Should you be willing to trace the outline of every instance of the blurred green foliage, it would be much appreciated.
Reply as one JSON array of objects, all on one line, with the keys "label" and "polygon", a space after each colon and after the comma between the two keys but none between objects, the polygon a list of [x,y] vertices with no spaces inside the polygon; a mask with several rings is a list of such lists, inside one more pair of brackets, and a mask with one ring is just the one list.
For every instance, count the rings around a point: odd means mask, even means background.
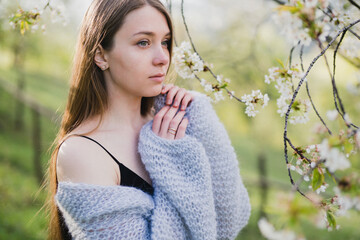
[{"label": "blurred green foliage", "polygon": [[[282,134],[284,121],[276,112],[276,90],[264,83],[264,77],[269,67],[277,65],[276,58],[280,58],[283,62],[287,61],[287,45],[277,36],[275,28],[268,23],[261,24],[255,33],[239,18],[214,35],[199,37],[196,42],[199,52],[206,61],[214,64],[214,72],[232,80],[228,87],[239,97],[255,89],[260,89],[269,94],[272,103],[255,118],[248,118],[244,113],[245,106],[233,100],[218,103],[214,106],[227,130],[239,159],[241,173],[250,195],[252,206],[252,214],[249,223],[240,234],[238,239],[262,239],[257,226],[259,215],[260,195],[258,165],[257,159],[261,153],[265,156],[270,187],[268,209],[281,209],[277,198],[279,193],[283,191],[289,192],[291,188],[283,155],[283,145]],[[15,99],[0,88],[0,239],[44,239],[46,234],[46,218],[43,210],[39,212],[45,199],[45,192],[39,192],[39,186],[36,181],[32,164],[31,117],[29,109],[25,111],[25,128],[21,131],[16,130],[13,123]],[[26,79],[25,91],[46,106],[61,113],[65,105],[76,33],[69,27],[56,26],[49,28],[46,34],[38,33],[22,36],[5,25],[5,20],[0,25],[0,78],[15,84],[20,71],[13,68],[14,56],[14,46],[21,41],[23,45],[25,66],[22,70]],[[342,226],[340,231],[330,232],[316,228],[314,223],[302,219],[298,227],[306,235],[307,239],[358,239],[359,233],[360,217],[353,212],[349,218],[343,217],[337,222]],[[320,106],[319,110],[323,115],[328,110],[334,108],[331,99],[332,94],[328,77],[323,64],[317,64],[309,77],[309,83],[314,94],[314,102]],[[48,150],[58,129],[59,119],[49,120],[41,117],[42,129],[42,144],[43,148],[42,163],[45,171],[50,156]],[[313,134],[313,125],[317,121],[313,113],[311,122],[306,125],[289,126],[290,135],[296,145],[313,144],[316,139]],[[350,103],[360,99],[346,94],[345,84],[340,81],[340,92],[353,119],[360,119],[359,112],[360,105]],[[337,75],[339,79],[351,79],[354,69],[340,59]],[[188,82],[178,79],[177,84],[184,87],[201,91],[200,85],[196,81]],[[284,219],[276,225],[282,227],[290,223],[291,219]],[[307,57],[304,62],[309,63],[312,57]],[[309,51],[308,56],[313,56],[314,52]],[[182,32],[178,36],[185,36]]]}]

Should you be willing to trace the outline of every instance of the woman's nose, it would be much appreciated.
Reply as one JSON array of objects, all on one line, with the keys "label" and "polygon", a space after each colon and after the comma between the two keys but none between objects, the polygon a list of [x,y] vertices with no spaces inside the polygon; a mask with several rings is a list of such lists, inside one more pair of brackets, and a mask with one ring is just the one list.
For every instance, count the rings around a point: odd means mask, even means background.
[{"label": "woman's nose", "polygon": [[169,50],[161,45],[161,46],[156,48],[154,52],[153,63],[155,65],[167,65],[169,62]]}]

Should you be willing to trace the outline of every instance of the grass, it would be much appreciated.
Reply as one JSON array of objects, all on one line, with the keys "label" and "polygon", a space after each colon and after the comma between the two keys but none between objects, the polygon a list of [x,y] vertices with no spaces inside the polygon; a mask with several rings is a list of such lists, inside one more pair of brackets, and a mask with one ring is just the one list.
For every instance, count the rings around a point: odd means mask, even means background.
[{"label": "grass", "polygon": [[[23,130],[16,130],[14,127],[14,107],[15,103],[13,98],[0,88],[0,128],[1,132],[0,137],[0,239],[46,239],[46,222],[43,211],[38,213],[45,200],[45,193],[41,191],[38,195],[39,184],[35,176],[32,162],[33,152],[31,142],[31,113],[29,109],[25,109],[24,121],[25,125]],[[43,129],[42,139],[44,153],[48,148],[54,135],[55,125],[45,119],[41,118]],[[42,157],[42,162],[45,170],[46,163],[49,157],[45,152]]]}]

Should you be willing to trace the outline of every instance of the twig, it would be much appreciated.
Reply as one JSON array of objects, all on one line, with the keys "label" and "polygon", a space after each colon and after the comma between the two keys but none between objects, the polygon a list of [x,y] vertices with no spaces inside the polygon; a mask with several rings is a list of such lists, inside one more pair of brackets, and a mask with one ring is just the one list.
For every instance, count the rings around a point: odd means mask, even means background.
[{"label": "twig", "polygon": [[[351,64],[358,68],[360,68],[360,64],[355,62],[347,57],[348,56],[342,55],[344,54],[339,53],[343,58],[345,60]],[[321,11],[327,16],[331,19],[331,21],[333,20],[333,16],[330,14],[324,11],[322,8],[318,7],[317,9]],[[351,29],[348,29],[348,31],[354,35],[354,36],[360,40],[360,36]],[[332,12],[331,8],[328,7],[327,9],[332,13]]]},{"label": "twig", "polygon": [[[306,88],[307,94],[308,96],[314,111],[322,123],[326,128],[329,134],[332,135],[332,133],[330,129],[328,127],[323,119],[320,115],[316,108],[311,96],[309,86],[308,81],[306,81]],[[300,49],[300,60],[302,72],[304,72],[303,59],[303,51],[304,45],[302,45]]]},{"label": "twig", "polygon": [[280,5],[285,5],[285,2],[283,2],[279,0],[271,0],[279,4]]},{"label": "twig", "polygon": [[[288,107],[285,117],[284,136],[283,134],[284,146],[284,155],[286,163],[287,166],[289,162],[288,159],[287,143],[288,136],[287,138],[288,125],[289,117],[291,109],[293,104],[302,85],[313,66],[317,61],[320,57],[324,55],[326,51],[327,51],[337,38],[342,33],[356,24],[360,22],[360,18],[342,29],[336,35],[330,42],[321,52],[318,56],[316,56],[310,64],[306,72],[302,78],[301,79],[293,95],[291,102]],[[294,185],[294,181],[291,175],[290,169],[288,169],[288,172],[290,179],[291,184]],[[300,190],[299,190],[297,186],[296,189],[299,193],[307,198]]]},{"label": "twig", "polygon": [[46,5],[45,5],[43,9],[46,10],[46,8],[49,8],[52,12],[53,8],[51,6],[50,2],[52,1],[50,0],[48,0]]},{"label": "twig", "polygon": [[[335,107],[339,114],[341,115],[345,122],[348,127],[350,125],[356,128],[358,128],[357,126],[351,123],[349,125],[345,120],[344,116],[345,114],[345,110],[338,92],[338,90],[336,86],[334,75],[335,73],[336,55],[339,47],[347,31],[346,29],[343,33],[342,31],[342,35],[339,42],[337,44],[334,52],[333,67],[333,73],[331,73],[330,67],[327,58],[325,54],[324,57],[329,74],[331,78],[333,90],[333,95],[334,99]],[[321,50],[323,49],[322,45],[319,39],[317,39]],[[338,104],[340,105],[340,110],[339,108]]]},{"label": "twig", "polygon": [[[227,93],[237,100],[238,101],[242,103],[244,103],[246,102],[238,98],[233,94],[226,88],[224,88],[227,92]],[[201,79],[195,74],[194,74],[196,79],[200,82],[201,82]]]},{"label": "twig", "polygon": [[[190,33],[187,25],[184,13],[184,0],[182,0],[181,3],[181,13],[186,32],[193,49],[193,50],[199,57],[202,62],[205,63],[205,62],[201,56],[196,49],[194,44]],[[233,98],[242,103],[245,103],[245,101],[243,101],[235,96],[234,96],[226,87],[222,89],[224,89],[226,90],[228,94],[232,96]],[[216,80],[217,78],[217,77],[210,68],[211,67],[207,66],[207,69]],[[195,75],[198,80],[201,81],[200,78]]]},{"label": "twig", "polygon": [[[294,49],[299,45],[301,41],[299,41],[297,45],[292,47],[290,51],[289,60],[289,68],[291,68],[292,62],[292,58]],[[291,79],[291,84],[293,94],[295,90],[294,88],[294,84],[292,78]]]},{"label": "twig", "polygon": [[352,0],[348,0],[351,4],[360,10],[360,6],[358,4]]},{"label": "twig", "polygon": [[[313,168],[311,166],[310,168],[303,176],[303,177],[299,178],[298,180],[293,187],[293,191],[294,191],[299,188],[300,184],[304,181],[304,175],[305,176],[310,176],[311,174],[320,164],[326,162],[323,160],[319,160],[319,162],[318,160]],[[309,200],[312,202],[314,202],[311,199]]]},{"label": "twig", "polygon": [[289,144],[298,155],[303,159],[304,159],[309,163],[311,163],[311,160],[304,156],[292,143],[288,137],[287,139],[286,139]]},{"label": "twig", "polygon": [[[332,82],[335,105],[339,113],[343,119],[345,123],[348,127],[352,126],[353,127],[358,128],[357,126],[350,122],[350,123],[346,120],[345,119],[345,115],[346,113],[345,108],[339,95],[339,93],[336,85],[335,78],[336,59],[336,55],[340,45],[342,42],[344,38],[347,31],[345,30],[342,34],[340,39],[335,49],[333,57],[333,67]],[[338,101],[340,106],[341,112],[339,110],[336,101],[337,98]],[[336,94],[336,98],[335,97]]]},{"label": "twig", "polygon": [[[167,6],[170,14],[172,17],[172,0],[166,0]],[[173,32],[173,36],[172,36],[176,47],[178,46],[175,35],[175,27],[174,25],[172,26]]]}]

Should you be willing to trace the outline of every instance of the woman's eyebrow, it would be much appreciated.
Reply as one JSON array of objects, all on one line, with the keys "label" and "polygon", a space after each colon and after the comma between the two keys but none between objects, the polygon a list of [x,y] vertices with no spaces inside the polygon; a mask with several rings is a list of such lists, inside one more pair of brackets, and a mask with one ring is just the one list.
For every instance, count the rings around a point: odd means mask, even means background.
[{"label": "woman's eyebrow", "polygon": [[[155,33],[154,32],[146,31],[141,31],[139,32],[138,32],[134,34],[133,33],[133,37],[137,35],[142,35],[155,36]],[[165,36],[171,36],[171,34],[169,31],[166,35],[165,33]]]}]

